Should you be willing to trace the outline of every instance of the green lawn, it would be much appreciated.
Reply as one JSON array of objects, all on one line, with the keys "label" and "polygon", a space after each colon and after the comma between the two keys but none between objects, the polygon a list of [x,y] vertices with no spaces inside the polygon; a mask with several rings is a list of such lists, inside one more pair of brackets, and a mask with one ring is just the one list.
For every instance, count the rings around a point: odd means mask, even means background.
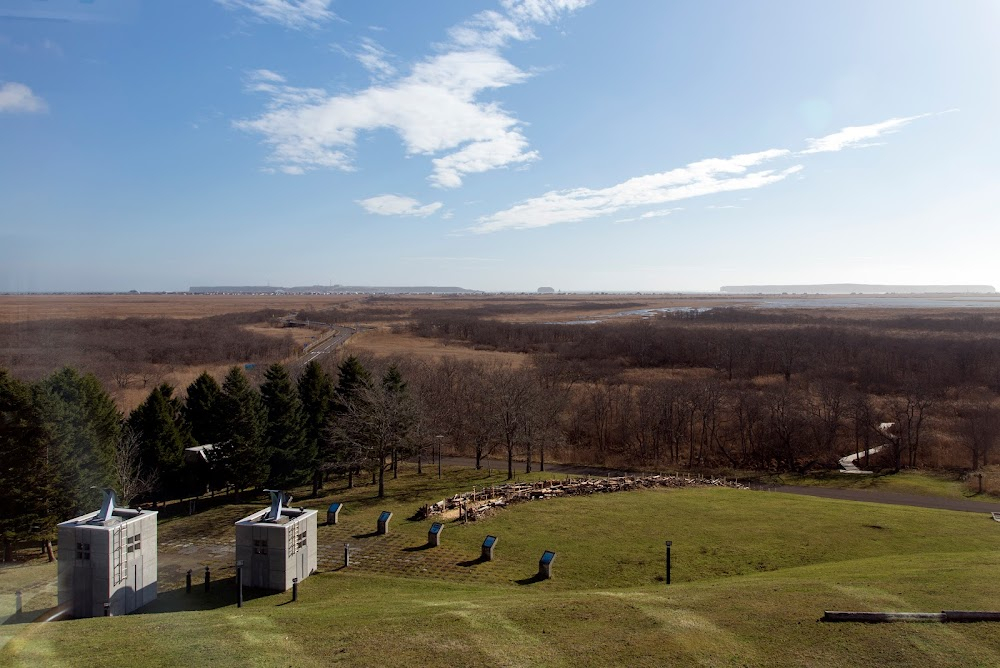
[{"label": "green lawn", "polygon": [[838,471],[806,475],[788,474],[769,477],[761,480],[780,485],[811,486],[844,489],[865,489],[899,493],[973,500],[996,503],[1000,501],[1000,497],[986,493],[979,494],[973,487],[973,483],[961,480],[958,475],[946,472],[922,471],[903,471],[894,474],[874,475],[863,475],[843,474]]},{"label": "green lawn", "polygon": [[[477,523],[446,525],[441,548],[421,550],[429,522],[407,521],[420,504],[484,482],[483,474],[450,472],[443,481],[409,472],[387,489],[393,497],[376,501],[369,486],[330,495],[348,501],[338,526],[320,528],[321,552],[336,554],[344,540],[375,559],[343,569],[331,567],[301,584],[299,602],[290,603],[290,593],[256,597],[237,610],[231,579],[221,579],[210,595],[168,587],[144,615],[43,624],[9,624],[1,628],[14,637],[0,652],[0,666],[69,666],[89,663],[164,666],[196,663],[226,666],[420,666],[733,665],[874,666],[879,665],[1000,666],[1000,626],[987,624],[827,624],[818,621],[824,609],[930,611],[999,607],[1000,526],[982,515],[726,489],[655,490],[523,503]],[[225,507],[164,522],[160,533],[204,532],[212,517],[227,521],[244,507]],[[557,551],[552,581],[530,581],[544,548]],[[389,537],[367,537],[381,508],[396,512]],[[499,535],[495,562],[473,563],[486,533]],[[672,585],[663,584],[665,538],[673,541]]]}]

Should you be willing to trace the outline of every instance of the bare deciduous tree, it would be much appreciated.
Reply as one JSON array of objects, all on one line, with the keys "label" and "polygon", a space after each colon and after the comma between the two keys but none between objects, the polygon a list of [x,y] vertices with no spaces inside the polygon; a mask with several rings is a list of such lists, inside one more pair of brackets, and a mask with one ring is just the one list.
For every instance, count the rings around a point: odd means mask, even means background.
[{"label": "bare deciduous tree", "polygon": [[130,505],[131,501],[153,490],[156,486],[156,477],[155,472],[147,472],[142,465],[140,456],[141,438],[131,429],[125,426],[115,444],[113,463],[113,473],[115,487],[120,495],[121,502],[126,506]]},{"label": "bare deciduous tree", "polygon": [[971,456],[971,465],[973,470],[978,470],[981,465],[988,465],[989,454],[1000,436],[1000,412],[992,401],[987,397],[981,397],[965,403],[957,409],[957,416],[960,420],[959,432],[961,436],[960,442],[969,452]]}]

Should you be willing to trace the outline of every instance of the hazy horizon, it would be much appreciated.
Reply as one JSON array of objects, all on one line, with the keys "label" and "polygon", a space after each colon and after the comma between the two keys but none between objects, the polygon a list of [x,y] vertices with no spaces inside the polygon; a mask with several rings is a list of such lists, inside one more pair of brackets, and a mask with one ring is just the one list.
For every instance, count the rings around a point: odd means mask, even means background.
[{"label": "hazy horizon", "polygon": [[926,0],[805,5],[787,0],[761,5],[731,2],[642,3],[599,0],[478,0],[462,3],[231,0],[191,3],[8,0],[0,15],[0,292],[183,292],[193,285],[280,285],[455,286],[490,292],[532,292],[542,285],[569,292],[719,292],[720,286],[825,284],[1000,285],[992,253],[1000,235],[993,219],[1000,201],[997,133],[1000,6],[987,0],[948,5]]}]

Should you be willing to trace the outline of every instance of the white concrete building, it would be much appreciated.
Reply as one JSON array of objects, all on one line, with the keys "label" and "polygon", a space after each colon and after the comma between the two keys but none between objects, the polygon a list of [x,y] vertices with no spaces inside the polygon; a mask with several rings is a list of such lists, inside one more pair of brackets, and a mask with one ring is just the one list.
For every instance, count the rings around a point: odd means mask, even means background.
[{"label": "white concrete building", "polygon": [[114,491],[106,490],[101,510],[58,524],[58,605],[67,609],[70,615],[79,618],[105,615],[105,604],[110,615],[127,614],[155,600],[157,593],[157,513],[153,511],[116,508]]},{"label": "white concrete building", "polygon": [[252,587],[277,591],[285,591],[291,588],[295,577],[300,582],[317,570],[317,510],[287,507],[292,498],[283,492],[275,490],[266,490],[272,495],[271,507],[246,517],[236,523],[236,559],[243,562],[243,582]]}]

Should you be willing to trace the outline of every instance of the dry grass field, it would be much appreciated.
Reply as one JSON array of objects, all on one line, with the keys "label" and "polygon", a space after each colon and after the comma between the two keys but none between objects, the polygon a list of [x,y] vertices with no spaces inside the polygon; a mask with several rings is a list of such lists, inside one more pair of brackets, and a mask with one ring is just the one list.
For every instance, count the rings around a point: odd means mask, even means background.
[{"label": "dry grass field", "polygon": [[[561,322],[615,315],[624,311],[678,307],[696,307],[737,302],[726,297],[708,298],[702,296],[660,295],[409,295],[378,296],[364,295],[214,295],[162,294],[68,295],[0,295],[0,326],[27,323],[80,321],[97,318],[166,318],[187,320],[237,313],[252,313],[270,309],[284,313],[308,312],[321,321],[362,327],[362,331],[350,339],[344,349],[353,354],[407,358],[432,361],[448,356],[458,359],[497,362],[517,366],[525,362],[522,354],[477,349],[464,342],[429,339],[394,331],[390,325],[404,324],[425,312],[468,314],[514,322]],[[153,373],[147,371],[124,387],[108,381],[106,386],[123,410],[129,411],[141,402],[156,383],[165,382],[183,389],[204,370],[221,379],[231,363],[185,365],[167,362],[155,365]],[[322,337],[328,330],[321,328],[283,328],[267,322],[243,325],[242,329],[269,337],[290,337],[296,351]],[[97,367],[87,368],[87,350],[57,351],[48,359],[53,369],[71,362],[102,375]],[[281,360],[294,363],[296,355]],[[262,360],[246,359],[246,363]]]},{"label": "dry grass field", "polygon": [[[278,355],[285,363],[295,362],[297,353],[328,331],[322,328],[285,328],[276,326],[275,314],[303,313],[313,320],[358,327],[362,330],[347,342],[344,351],[362,355],[409,358],[431,362],[446,357],[521,365],[526,358],[522,353],[491,350],[467,342],[415,336],[395,327],[425,317],[448,319],[452,314],[516,323],[536,323],[586,321],[654,309],[763,305],[759,297],[734,295],[555,294],[465,295],[202,295],[180,294],[56,295],[0,295],[0,326],[15,330],[7,349],[14,357],[36,355],[45,343],[29,336],[17,336],[18,324],[52,323],[52,332],[57,325],[98,318],[125,319],[165,318],[188,321],[206,317],[273,311],[271,316],[261,315],[262,321],[239,325],[241,329],[265,337],[291,341]],[[125,388],[111,382],[106,349],[100,361],[79,343],[71,350],[49,344],[42,365],[25,375],[32,379],[68,363],[99,374],[124,410],[137,406],[155,383],[166,382],[183,389],[204,369],[220,378],[232,363],[255,363],[262,367],[275,359],[243,358],[196,364],[141,360],[143,370]],[[863,318],[870,321],[899,317],[955,318],[955,308],[891,308],[895,298],[886,296],[884,307],[814,309],[811,313],[827,318]],[[636,369],[626,370],[623,381],[639,384],[664,379],[700,377],[710,373],[705,369]],[[811,298],[802,296],[766,297],[766,305],[795,304]],[[993,316],[994,310],[974,309],[975,315]],[[641,318],[639,314],[612,318],[616,320]],[[109,338],[104,341],[113,349],[118,344]],[[969,331],[948,336],[970,337]],[[11,362],[15,376],[19,373],[16,363]]]},{"label": "dry grass field", "polygon": [[746,298],[694,295],[496,295],[410,295],[388,296],[350,295],[194,295],[190,294],[86,295],[0,295],[0,323],[72,318],[113,317],[164,317],[193,318],[266,309],[286,310],[290,313],[302,310],[324,311],[337,307],[346,316],[379,310],[411,313],[426,309],[463,311],[499,306],[504,312],[503,319],[521,322],[574,319],[596,315],[609,315],[623,310],[622,303],[629,309],[706,306],[745,303]]},{"label": "dry grass field", "polygon": [[91,295],[57,294],[53,295],[0,295],[0,323],[56,319],[106,317],[118,318],[133,317],[161,317],[194,318],[230,313],[255,311],[263,309],[286,309],[291,312],[306,308],[328,308],[359,298],[355,296],[311,296],[307,297],[167,294],[145,295]]},{"label": "dry grass field", "polygon": [[511,353],[476,349],[462,342],[443,342],[438,340],[419,337],[405,333],[394,333],[388,328],[383,327],[360,332],[349,339],[344,348],[348,354],[367,354],[380,357],[404,357],[411,360],[430,361],[438,361],[445,357],[450,357],[459,361],[472,361],[491,362],[519,366],[525,362],[526,355],[519,353]]}]

